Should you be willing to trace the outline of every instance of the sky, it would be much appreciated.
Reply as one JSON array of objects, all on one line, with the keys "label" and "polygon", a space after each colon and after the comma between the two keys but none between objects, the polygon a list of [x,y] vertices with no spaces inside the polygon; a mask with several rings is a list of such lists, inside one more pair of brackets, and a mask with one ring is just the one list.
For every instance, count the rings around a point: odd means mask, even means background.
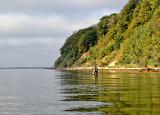
[{"label": "sky", "polygon": [[103,16],[108,15],[112,13],[118,13],[129,0],[0,0],[0,67],[33,67],[41,66],[42,67],[48,67],[53,66],[54,62],[59,55],[59,50],[62,46],[67,38],[75,31],[79,29],[87,27],[94,24],[98,23],[100,18]]}]

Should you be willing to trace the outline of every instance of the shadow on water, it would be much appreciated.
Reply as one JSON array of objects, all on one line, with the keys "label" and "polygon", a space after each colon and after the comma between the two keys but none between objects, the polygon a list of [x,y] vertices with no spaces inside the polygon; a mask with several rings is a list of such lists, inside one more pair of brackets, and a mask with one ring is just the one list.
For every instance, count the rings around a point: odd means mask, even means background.
[{"label": "shadow on water", "polygon": [[[103,73],[98,75],[97,77],[90,75],[90,73],[83,73],[73,72],[75,73],[70,73],[63,75],[60,77],[61,81],[61,85],[64,86],[61,91],[64,95],[65,93],[65,99],[61,101],[74,102],[76,104],[72,107],[64,111],[75,112],[99,112],[103,114],[116,115],[131,115],[129,114],[136,115],[156,115],[160,114],[160,74],[125,74],[121,73],[111,74],[107,73],[103,74]],[[83,102],[82,106],[75,106],[80,104],[80,102]]]}]

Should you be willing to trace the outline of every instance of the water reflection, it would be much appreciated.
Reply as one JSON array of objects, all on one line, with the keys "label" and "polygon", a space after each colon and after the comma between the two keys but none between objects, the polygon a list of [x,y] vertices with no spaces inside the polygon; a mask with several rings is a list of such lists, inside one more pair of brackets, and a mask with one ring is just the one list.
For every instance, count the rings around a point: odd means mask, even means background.
[{"label": "water reflection", "polygon": [[85,72],[61,72],[50,70],[0,70],[0,115],[76,115],[78,114],[83,115],[94,114],[99,115],[103,114],[116,115],[160,115],[160,74],[114,74],[102,73],[95,77],[89,73]]},{"label": "water reflection", "polygon": [[78,105],[82,102],[84,103],[83,106],[74,106],[66,110],[66,111],[75,112],[99,112],[104,114],[115,115],[126,115],[130,114],[135,115],[159,115],[160,113],[160,75],[158,74],[105,74],[101,74],[97,77],[90,75],[90,73],[68,73],[67,75],[61,76],[61,85],[65,87],[62,88],[62,92],[66,95],[64,100],[62,101],[74,102]]}]

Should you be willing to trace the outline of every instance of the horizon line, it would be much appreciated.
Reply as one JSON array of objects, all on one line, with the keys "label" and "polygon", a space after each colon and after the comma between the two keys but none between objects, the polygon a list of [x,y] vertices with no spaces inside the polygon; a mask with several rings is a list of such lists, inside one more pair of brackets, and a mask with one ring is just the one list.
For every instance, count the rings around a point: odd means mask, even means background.
[{"label": "horizon line", "polygon": [[23,66],[21,67],[0,67],[0,69],[55,69],[52,67],[45,67],[39,66],[35,67],[37,66],[32,67],[26,66],[28,67]]}]

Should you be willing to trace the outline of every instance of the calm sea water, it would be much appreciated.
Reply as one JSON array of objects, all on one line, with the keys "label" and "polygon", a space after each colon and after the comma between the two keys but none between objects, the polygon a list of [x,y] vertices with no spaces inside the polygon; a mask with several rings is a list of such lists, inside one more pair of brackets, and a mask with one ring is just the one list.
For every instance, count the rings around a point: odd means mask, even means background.
[{"label": "calm sea water", "polygon": [[111,74],[107,73],[101,74],[97,77],[90,75],[90,73],[79,72],[63,72],[51,70],[46,70],[40,69],[34,70],[30,69],[26,70],[0,70],[0,115],[78,115],[76,114],[85,115],[142,115],[160,115],[160,74],[127,74],[119,73]]}]

